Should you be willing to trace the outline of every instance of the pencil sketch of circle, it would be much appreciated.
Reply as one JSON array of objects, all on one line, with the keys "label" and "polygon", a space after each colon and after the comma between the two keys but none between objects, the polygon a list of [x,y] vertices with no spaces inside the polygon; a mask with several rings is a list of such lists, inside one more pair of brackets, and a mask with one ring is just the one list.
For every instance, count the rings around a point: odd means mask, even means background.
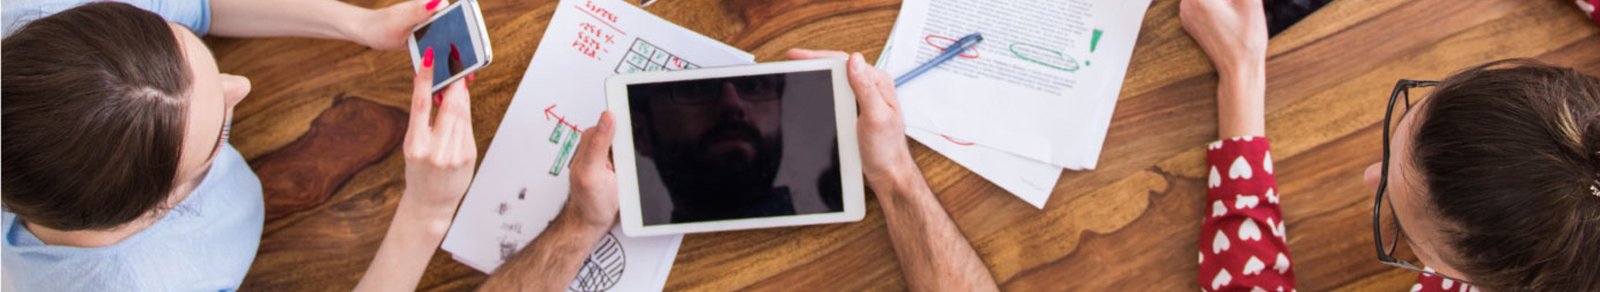
[{"label": "pencil sketch of circle", "polygon": [[596,247],[585,261],[579,271],[577,276],[569,286],[569,291],[580,292],[592,292],[607,291],[615,286],[620,281],[625,269],[626,255],[620,242],[612,233],[607,233],[599,242]]}]

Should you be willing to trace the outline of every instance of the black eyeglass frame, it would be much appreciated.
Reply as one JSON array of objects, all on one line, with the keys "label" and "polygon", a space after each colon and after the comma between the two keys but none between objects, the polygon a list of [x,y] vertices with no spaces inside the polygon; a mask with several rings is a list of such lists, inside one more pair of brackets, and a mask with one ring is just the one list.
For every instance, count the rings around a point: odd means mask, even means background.
[{"label": "black eyeglass frame", "polygon": [[[1429,87],[1439,85],[1440,81],[1400,79],[1396,84],[1391,94],[1386,110],[1383,127],[1383,158],[1373,211],[1373,224],[1374,241],[1379,261],[1383,264],[1471,285],[1471,283],[1463,280],[1427,270],[1410,263],[1396,259],[1393,255],[1399,244],[1399,238],[1404,232],[1400,227],[1397,217],[1394,224],[1395,242],[1392,246],[1385,248],[1381,222],[1382,207],[1386,202],[1385,198],[1391,153],[1392,123],[1394,118],[1393,113],[1397,102],[1403,97],[1407,113],[1411,108],[1411,103],[1409,97],[1409,90],[1413,88]],[[1391,216],[1396,216],[1391,206]]]}]

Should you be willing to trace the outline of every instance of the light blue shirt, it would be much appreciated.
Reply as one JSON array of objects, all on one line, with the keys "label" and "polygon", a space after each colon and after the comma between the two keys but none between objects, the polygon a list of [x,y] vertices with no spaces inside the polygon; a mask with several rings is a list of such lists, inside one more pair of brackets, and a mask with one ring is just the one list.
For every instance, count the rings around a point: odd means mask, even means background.
[{"label": "light blue shirt", "polygon": [[5,285],[20,291],[230,291],[238,289],[256,254],[264,222],[264,204],[260,181],[232,145],[224,144],[203,181],[190,195],[151,226],[111,246],[91,248],[46,245],[33,235],[14,214],[5,211],[0,226],[3,243],[0,258],[5,274]]},{"label": "light blue shirt", "polygon": [[[211,21],[210,0],[117,0],[111,2],[121,2],[153,12],[170,22],[181,24],[189,28],[199,35],[204,35],[208,32]],[[0,36],[9,36],[14,32],[31,21],[88,3],[107,1],[105,0],[0,0],[0,23],[3,23],[3,31]]]}]

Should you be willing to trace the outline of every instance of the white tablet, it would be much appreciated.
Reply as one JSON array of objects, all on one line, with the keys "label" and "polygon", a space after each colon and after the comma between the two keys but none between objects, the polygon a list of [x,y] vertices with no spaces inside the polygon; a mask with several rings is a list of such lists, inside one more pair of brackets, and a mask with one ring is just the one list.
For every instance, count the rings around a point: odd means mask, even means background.
[{"label": "white tablet", "polygon": [[856,100],[847,78],[846,59],[819,59],[743,66],[674,71],[647,72],[612,76],[606,83],[607,100],[618,127],[613,145],[623,231],[631,237],[858,221],[864,217],[863,182],[856,130]]}]

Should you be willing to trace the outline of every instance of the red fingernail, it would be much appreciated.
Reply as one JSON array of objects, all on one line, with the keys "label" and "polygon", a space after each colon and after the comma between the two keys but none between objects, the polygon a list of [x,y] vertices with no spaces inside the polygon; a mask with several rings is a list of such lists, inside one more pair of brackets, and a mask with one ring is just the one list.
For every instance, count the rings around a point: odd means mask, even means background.
[{"label": "red fingernail", "polygon": [[424,51],[422,59],[422,63],[423,67],[427,68],[433,66],[433,48],[429,47]]},{"label": "red fingernail", "polygon": [[456,46],[454,44],[450,44],[450,60],[454,62],[459,63],[461,62],[461,58]]},{"label": "red fingernail", "polygon": [[437,93],[433,94],[433,101],[434,105],[441,105],[442,103],[442,95]]},{"label": "red fingernail", "polygon": [[432,0],[426,5],[425,9],[429,10],[433,10],[441,1],[442,0]]},{"label": "red fingernail", "polygon": [[475,77],[475,73],[469,73],[466,77],[467,81],[473,81],[473,80]]}]

